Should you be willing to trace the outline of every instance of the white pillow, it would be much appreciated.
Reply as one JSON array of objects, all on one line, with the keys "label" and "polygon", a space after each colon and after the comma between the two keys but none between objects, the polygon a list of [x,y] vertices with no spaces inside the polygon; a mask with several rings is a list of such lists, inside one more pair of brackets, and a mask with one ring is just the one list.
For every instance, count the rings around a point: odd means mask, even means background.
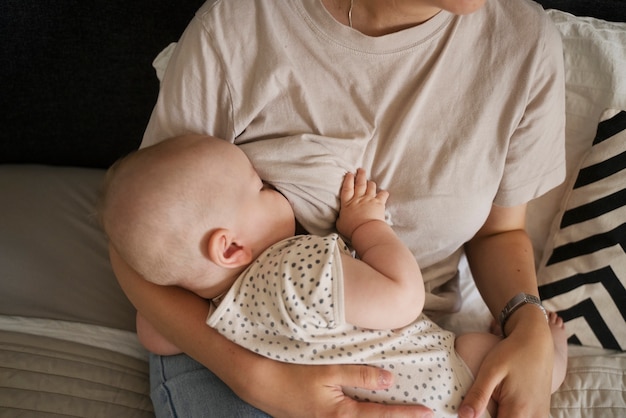
[{"label": "white pillow", "polygon": [[[548,14],[562,35],[564,52],[566,95],[566,131],[567,175],[569,179],[574,175],[582,157],[589,149],[594,138],[598,122],[605,109],[626,109],[626,23],[615,23],[587,17],[579,17],[557,10],[549,10]],[[566,188],[567,179],[563,184],[530,204],[528,211],[528,228],[535,250],[536,261],[541,260],[552,222],[557,213],[561,200]]]},{"label": "white pillow", "polygon": [[561,210],[555,220],[542,262],[538,271],[539,292],[546,309],[558,312],[565,322],[569,343],[618,350],[626,350],[626,111],[610,111],[600,124],[592,146],[583,159],[577,174],[568,183]]}]

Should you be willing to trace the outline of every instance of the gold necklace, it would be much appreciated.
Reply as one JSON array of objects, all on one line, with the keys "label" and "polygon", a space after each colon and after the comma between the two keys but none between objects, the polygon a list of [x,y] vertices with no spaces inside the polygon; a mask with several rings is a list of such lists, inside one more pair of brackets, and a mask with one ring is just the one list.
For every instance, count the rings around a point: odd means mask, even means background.
[{"label": "gold necklace", "polygon": [[352,16],[353,6],[353,1],[355,0],[350,0],[350,4],[348,12],[348,16],[349,26],[351,28],[353,28]]}]

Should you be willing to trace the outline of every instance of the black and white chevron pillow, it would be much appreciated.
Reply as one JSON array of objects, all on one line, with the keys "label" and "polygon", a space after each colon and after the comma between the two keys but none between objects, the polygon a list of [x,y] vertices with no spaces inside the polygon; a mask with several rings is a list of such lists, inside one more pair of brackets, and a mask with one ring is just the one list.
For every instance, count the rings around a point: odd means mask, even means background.
[{"label": "black and white chevron pillow", "polygon": [[546,308],[558,312],[565,320],[569,343],[587,346],[594,346],[626,351],[626,111],[613,112],[610,118],[600,122],[596,137],[588,154],[584,157],[577,175],[565,196],[558,217],[559,223],[553,226],[553,231],[547,243],[545,255],[538,271],[539,289],[540,295]]}]

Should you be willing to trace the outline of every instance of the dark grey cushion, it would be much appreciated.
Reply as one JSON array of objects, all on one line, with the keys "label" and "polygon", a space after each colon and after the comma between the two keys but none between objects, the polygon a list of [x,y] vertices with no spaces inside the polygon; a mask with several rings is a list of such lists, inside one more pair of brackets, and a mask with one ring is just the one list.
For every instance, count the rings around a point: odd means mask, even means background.
[{"label": "dark grey cushion", "polygon": [[204,0],[151,0],[147,1],[107,0],[76,1],[72,0],[39,1],[27,0],[2,0],[0,4],[0,107],[0,124],[2,131],[0,138],[0,163],[36,163],[93,167],[106,167],[121,155],[138,146],[158,93],[158,82],[150,63],[161,49],[178,38]]},{"label": "dark grey cushion", "polygon": [[75,321],[131,330],[135,328],[134,309],[118,285],[109,263],[106,239],[95,218],[95,205],[104,170],[94,169],[23,165],[0,165],[0,297],[0,314],[39,317]]},{"label": "dark grey cushion", "polygon": [[622,0],[539,0],[538,3],[542,4],[545,8],[558,9],[579,16],[587,16],[610,21],[622,22],[626,21],[626,1]]}]

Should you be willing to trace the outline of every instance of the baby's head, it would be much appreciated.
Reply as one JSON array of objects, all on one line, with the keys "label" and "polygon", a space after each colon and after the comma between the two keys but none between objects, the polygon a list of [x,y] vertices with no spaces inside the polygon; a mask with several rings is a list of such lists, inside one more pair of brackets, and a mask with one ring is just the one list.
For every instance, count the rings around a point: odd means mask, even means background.
[{"label": "baby's head", "polygon": [[186,277],[193,279],[201,274],[204,259],[201,246],[204,231],[212,228],[211,223],[219,224],[219,219],[211,219],[218,216],[220,211],[215,198],[220,195],[223,187],[219,173],[225,160],[222,156],[227,143],[218,139],[198,136],[186,136],[169,139],[147,148],[141,149],[116,162],[107,173],[101,208],[101,216],[103,227],[113,246],[126,262],[145,278],[157,284],[166,285],[177,284]]},{"label": "baby's head", "polygon": [[[210,297],[223,291],[219,269],[239,268],[258,254],[258,245],[270,239],[276,241],[292,234],[287,217],[293,222],[293,213],[285,198],[275,191],[266,189],[243,152],[235,145],[213,137],[197,135],[187,135],[169,139],[131,154],[114,164],[107,174],[101,207],[101,220],[112,246],[131,267],[149,281],[163,285],[178,285]],[[227,257],[241,248],[248,250],[248,256],[237,258],[237,264]],[[219,245],[225,246],[223,256],[219,255]],[[261,234],[273,236],[260,238]]]}]

